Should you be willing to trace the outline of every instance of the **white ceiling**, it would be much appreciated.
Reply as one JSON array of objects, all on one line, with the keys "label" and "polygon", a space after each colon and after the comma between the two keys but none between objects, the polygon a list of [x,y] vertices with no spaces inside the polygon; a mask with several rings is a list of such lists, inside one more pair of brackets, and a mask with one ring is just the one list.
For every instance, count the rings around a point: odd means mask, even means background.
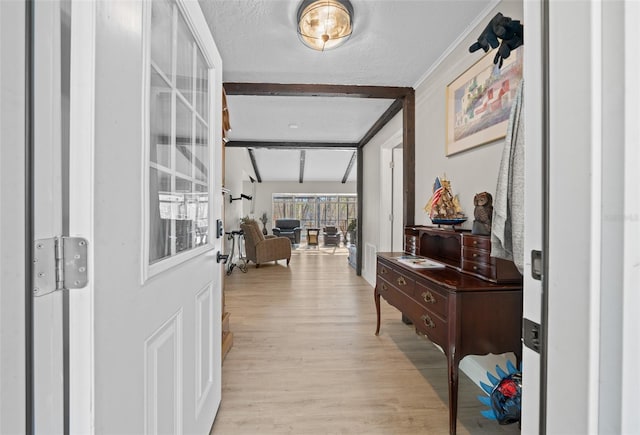
[{"label": "white ceiling", "polygon": [[[343,45],[333,50],[320,52],[309,49],[297,38],[295,18],[300,1],[278,0],[199,0],[223,60],[223,82],[400,86],[414,87],[454,42],[465,33],[478,16],[483,16],[496,4],[496,0],[351,0],[354,8],[354,28],[352,37]],[[358,142],[390,104],[391,100],[308,97],[266,97],[229,95],[228,101],[231,124],[230,140],[336,142]],[[256,158],[263,181],[288,180],[299,181],[299,152],[278,150],[279,158],[268,157],[277,151],[256,150]],[[315,158],[326,166],[322,171],[305,167],[305,181],[311,179],[340,181],[345,174],[342,165],[328,163],[350,158],[349,151],[315,151],[307,151],[305,162],[309,166]],[[277,171],[270,168],[274,161],[281,162],[286,158],[298,164],[276,166]]]},{"label": "white ceiling", "polygon": [[[341,181],[349,167],[349,163],[354,152],[353,150],[304,150],[304,181],[327,181],[327,173],[333,174],[331,181]],[[260,164],[259,168],[262,179],[272,181],[299,181],[301,150],[276,150],[258,149],[254,151],[256,159]],[[355,183],[357,171],[355,163],[349,172],[347,181]]]},{"label": "white ceiling", "polygon": [[330,97],[282,97],[260,96],[228,96],[228,103],[232,128],[228,135],[230,140],[281,141],[348,142],[358,142],[375,122],[387,109],[394,100]]}]

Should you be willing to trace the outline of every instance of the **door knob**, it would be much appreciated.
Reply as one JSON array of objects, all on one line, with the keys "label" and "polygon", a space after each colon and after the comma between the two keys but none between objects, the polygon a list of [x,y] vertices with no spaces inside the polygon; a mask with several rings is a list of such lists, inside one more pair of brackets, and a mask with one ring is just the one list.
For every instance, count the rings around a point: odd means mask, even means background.
[{"label": "door knob", "polygon": [[228,254],[226,255],[220,253],[222,252],[218,251],[216,257],[216,259],[217,263],[221,263],[221,262],[226,264],[227,261],[229,256]]}]

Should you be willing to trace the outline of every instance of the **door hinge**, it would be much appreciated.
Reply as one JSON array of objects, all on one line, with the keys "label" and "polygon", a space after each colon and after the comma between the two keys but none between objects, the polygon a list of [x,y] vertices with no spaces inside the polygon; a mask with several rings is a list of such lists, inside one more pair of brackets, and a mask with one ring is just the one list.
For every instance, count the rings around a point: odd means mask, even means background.
[{"label": "door hinge", "polygon": [[87,240],[79,237],[72,237],[60,236],[52,238],[35,240],[34,244],[33,265],[32,271],[33,277],[33,296],[42,296],[58,290],[84,288],[88,282],[87,259]]},{"label": "door hinge", "polygon": [[537,323],[530,320],[526,318],[523,318],[523,322],[522,339],[525,346],[538,353],[540,353],[540,348],[542,343],[541,330],[541,326]]},{"label": "door hinge", "polygon": [[390,161],[389,163],[389,167],[392,169],[394,169],[395,165],[394,161]]}]

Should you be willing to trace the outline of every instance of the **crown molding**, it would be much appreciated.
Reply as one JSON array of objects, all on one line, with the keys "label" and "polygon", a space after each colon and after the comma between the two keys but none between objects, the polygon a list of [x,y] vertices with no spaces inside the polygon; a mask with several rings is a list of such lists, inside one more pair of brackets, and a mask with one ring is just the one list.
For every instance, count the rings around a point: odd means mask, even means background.
[{"label": "crown molding", "polygon": [[485,21],[490,12],[500,4],[503,0],[493,0],[487,6],[469,25],[452,43],[420,78],[413,87],[413,88],[417,90],[452,52],[461,44],[463,40],[467,38],[476,27]]}]

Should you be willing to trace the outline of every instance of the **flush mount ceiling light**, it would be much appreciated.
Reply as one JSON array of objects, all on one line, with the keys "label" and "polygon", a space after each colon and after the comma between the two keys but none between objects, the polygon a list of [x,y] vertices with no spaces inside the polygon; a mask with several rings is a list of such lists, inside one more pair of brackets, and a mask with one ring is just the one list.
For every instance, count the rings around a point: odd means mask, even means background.
[{"label": "flush mount ceiling light", "polygon": [[352,33],[353,19],[353,7],[349,0],[304,0],[299,7],[297,16],[298,28],[298,33],[304,44],[313,49],[322,51],[334,48],[340,45],[346,41]]}]

